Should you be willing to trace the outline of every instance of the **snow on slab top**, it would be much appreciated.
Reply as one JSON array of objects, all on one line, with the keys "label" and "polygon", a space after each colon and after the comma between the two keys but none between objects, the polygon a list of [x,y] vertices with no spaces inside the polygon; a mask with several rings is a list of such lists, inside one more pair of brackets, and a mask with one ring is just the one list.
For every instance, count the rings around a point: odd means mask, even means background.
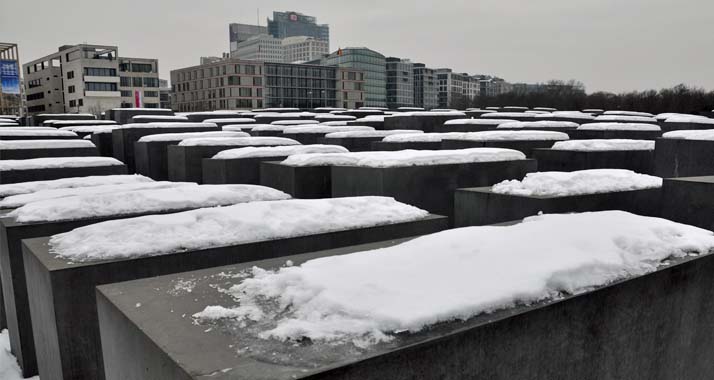
[{"label": "snow on slab top", "polygon": [[521,122],[517,121],[508,123],[502,123],[497,126],[498,129],[540,129],[559,128],[563,128],[574,129],[578,128],[579,124],[573,122],[563,121],[547,121],[537,121]]},{"label": "snow on slab top", "polygon": [[650,113],[645,112],[627,111],[623,111],[611,110],[613,111],[608,111],[604,112],[604,115],[631,116],[648,117],[654,117],[654,115]]},{"label": "snow on slab top", "polygon": [[282,131],[290,126],[283,125],[261,124],[252,124],[251,126],[250,124],[251,130],[252,131]]},{"label": "snow on slab top", "polygon": [[68,117],[72,117],[76,116],[83,117],[91,117],[89,116],[96,118],[96,116],[92,114],[84,113],[79,114],[65,113],[43,113],[36,116],[43,117],[51,117],[55,116]]},{"label": "snow on slab top", "polygon": [[670,117],[665,120],[665,123],[686,123],[707,124],[714,124],[714,119],[702,116],[692,115],[676,115]]},{"label": "snow on slab top", "polygon": [[178,145],[183,146],[240,146],[263,145],[300,145],[300,143],[292,139],[279,137],[239,137],[235,138],[229,137],[215,137],[211,138],[194,138],[182,140]]},{"label": "snow on slab top", "polygon": [[66,137],[72,136],[77,137],[76,133],[70,131],[50,130],[24,130],[20,128],[14,128],[10,129],[0,129],[0,136],[44,136],[49,137],[68,136]]},{"label": "snow on slab top", "polygon": [[7,214],[18,222],[23,223],[31,223],[92,218],[187,209],[192,208],[202,208],[232,205],[247,202],[283,200],[292,198],[287,194],[268,187],[253,185],[208,185],[186,184],[186,185],[160,189],[146,189],[100,194],[91,194],[66,197],[59,202],[52,200],[40,201],[27,204]]},{"label": "snow on slab top", "polygon": [[164,128],[215,128],[218,126],[213,123],[208,123],[200,122],[196,123],[174,122],[152,122],[148,123],[134,123],[126,124],[119,126],[119,129],[133,129]]},{"label": "snow on slab top", "polygon": [[51,252],[61,258],[74,262],[82,262],[155,256],[166,254],[317,234],[415,221],[428,217],[428,212],[387,197],[349,197],[345,198],[307,200],[284,200],[265,202],[252,202],[223,207],[207,208],[165,215],[152,215],[104,222],[82,227],[66,233],[52,236],[50,243]]},{"label": "snow on slab top", "polygon": [[568,140],[569,138],[567,134],[561,132],[530,130],[522,130],[502,131],[487,131],[460,133],[453,137],[449,137],[448,139],[475,141],[559,141]]},{"label": "snow on slab top", "polygon": [[248,147],[225,150],[218,153],[211,158],[216,159],[237,159],[261,157],[278,157],[289,156],[294,154],[317,153],[345,153],[349,151],[345,148],[337,145],[310,144],[312,145],[273,146],[271,147]]},{"label": "snow on slab top", "polygon": [[361,118],[356,119],[355,121],[362,122],[368,121],[371,122],[383,122],[385,118],[392,117],[392,115],[368,115]]},{"label": "snow on slab top", "polygon": [[142,120],[146,119],[159,120],[187,120],[189,119],[185,116],[175,115],[137,115],[132,117],[133,120]]},{"label": "snow on slab top", "polygon": [[[14,130],[23,131],[43,130],[48,131],[56,131],[57,129],[52,127],[36,126],[10,126],[1,130],[8,131]],[[64,128],[73,128],[71,127],[65,127],[61,130],[64,130]]]},{"label": "snow on slab top", "polygon": [[60,127],[70,125],[74,126],[79,125],[113,125],[117,124],[116,121],[110,120],[57,120],[52,123],[52,127]]},{"label": "snow on slab top", "polygon": [[695,140],[714,141],[714,129],[710,129],[708,130],[681,130],[664,133],[662,137],[668,139],[674,139]]},{"label": "snow on slab top", "polygon": [[149,182],[153,182],[153,179],[140,175],[109,175],[105,176],[72,177],[53,180],[37,181],[0,185],[0,197],[6,197],[14,195],[32,193],[43,190],[47,190],[84,187],[97,186],[115,184]]},{"label": "snow on slab top", "polygon": [[185,113],[184,116],[195,115],[209,115],[207,116],[214,115],[235,115],[237,116],[241,114],[240,112],[236,111],[204,111],[202,112],[193,112]]},{"label": "snow on slab top", "polygon": [[378,168],[437,165],[505,161],[520,160],[525,159],[525,155],[518,151],[508,149],[490,148],[474,148],[470,149],[446,150],[413,150],[345,153],[327,154],[303,154],[293,155],[284,160],[282,164],[292,166],[353,166]]},{"label": "snow on slab top", "polygon": [[422,117],[426,117],[457,116],[466,117],[465,113],[458,111],[443,111],[420,111],[404,112],[397,115],[392,116],[403,116]]},{"label": "snow on slab top", "polygon": [[[714,248],[714,235],[710,231],[658,218],[640,216],[620,211],[603,211],[577,214],[555,214],[532,216],[513,226],[483,226],[452,229],[420,237],[392,247],[310,260],[299,266],[288,266],[275,270],[254,267],[243,272],[240,281],[222,292],[233,297],[221,305],[212,305],[193,315],[198,323],[211,322],[218,318],[227,318],[231,325],[244,325],[247,332],[259,339],[295,342],[306,338],[319,343],[354,345],[361,348],[394,339],[398,333],[414,333],[437,323],[466,320],[482,314],[557,298],[563,294],[578,294],[622,280],[649,273],[666,264],[668,259],[706,253]],[[103,244],[110,247],[118,245],[112,241]]]},{"label": "snow on slab top", "polygon": [[332,107],[318,107],[314,109],[316,110],[314,111],[344,111],[348,110],[346,108]]},{"label": "snow on slab top", "polygon": [[600,115],[595,118],[594,121],[605,122],[632,122],[651,123],[655,123],[658,121],[653,117],[642,116],[620,115]]},{"label": "snow on slab top", "polygon": [[516,122],[516,120],[508,119],[453,119],[445,122],[444,125],[486,125],[493,126],[511,122]]},{"label": "snow on slab top", "polygon": [[0,122],[0,126],[19,126],[19,124],[15,122]]},{"label": "snow on slab top", "polygon": [[[220,128],[224,131],[235,131],[252,130],[256,124],[230,124],[228,125],[224,125]],[[257,124],[260,125],[264,125],[262,124]]]},{"label": "snow on slab top", "polygon": [[536,119],[541,118],[547,118],[558,117],[576,119],[589,120],[593,120],[595,117],[590,114],[577,111],[556,111],[549,114],[544,114],[536,115]]},{"label": "snow on slab top", "polygon": [[331,126],[315,125],[313,126],[300,126],[290,127],[283,130],[283,134],[291,134],[314,133],[326,133],[349,131],[374,131],[374,127],[362,126]]},{"label": "snow on slab top", "polygon": [[334,119],[349,121],[358,119],[355,116],[345,115],[320,114],[318,114],[314,117],[316,121],[317,120],[325,119],[336,120]]},{"label": "snow on slab top", "polygon": [[274,121],[270,123],[273,125],[285,126],[306,125],[315,124],[319,124],[319,120],[304,120],[300,119],[302,120],[284,120]]},{"label": "snow on slab top", "polygon": [[87,167],[108,166],[123,165],[122,161],[107,157],[54,157],[52,158],[40,158],[20,160],[0,160],[0,171],[20,170],[43,169],[66,168]]},{"label": "snow on slab top", "polygon": [[340,132],[332,132],[325,135],[325,138],[375,138],[384,137],[397,134],[421,134],[425,132],[418,130],[398,130],[356,130]]},{"label": "snow on slab top", "polygon": [[172,110],[171,109],[161,108],[113,108],[112,111],[137,111],[158,112],[172,112]]},{"label": "snow on slab top", "polygon": [[208,119],[202,121],[205,123],[255,123],[255,119],[251,118],[224,118],[222,119]]},{"label": "snow on slab top", "polygon": [[214,137],[249,137],[250,135],[244,132],[216,131],[211,131],[207,132],[198,132],[176,133],[172,133],[149,135],[141,137],[138,141],[141,142],[176,141],[180,141],[191,138]]},{"label": "snow on slab top", "polygon": [[300,108],[290,108],[272,107],[274,108],[255,109],[251,111],[254,112],[269,112],[273,113],[300,112]]},{"label": "snow on slab top", "polygon": [[556,142],[551,149],[555,150],[578,151],[621,151],[644,150],[650,151],[655,149],[655,142],[648,140],[616,139],[592,139],[590,140],[575,140]]},{"label": "snow on slab top", "polygon": [[394,143],[417,142],[441,142],[443,139],[454,138],[463,134],[462,132],[449,132],[439,133],[433,132],[435,133],[410,134],[398,134],[385,136],[382,140],[383,142]]},{"label": "snow on slab top", "polygon": [[398,107],[397,110],[400,111],[425,111],[425,109],[421,107]]},{"label": "snow on slab top", "polygon": [[349,125],[346,123],[349,121],[330,121],[326,122],[322,122],[318,125],[327,126],[345,126]]},{"label": "snow on slab top", "polygon": [[588,124],[584,124],[579,127],[578,126],[578,130],[604,130],[627,131],[659,131],[662,129],[657,125],[653,124],[641,123],[590,123]]},{"label": "snow on slab top", "polygon": [[66,140],[53,140],[50,139],[46,140],[16,140],[0,141],[0,150],[12,150],[35,149],[55,149],[78,148],[90,148],[95,146],[92,142],[78,139]]},{"label": "snow on slab top", "polygon": [[85,186],[69,188],[61,188],[40,190],[32,193],[22,194],[6,197],[0,203],[0,208],[16,208],[34,202],[63,198],[71,196],[103,194],[148,189],[160,189],[180,186],[193,183],[161,181],[159,182],[149,181],[151,182],[139,182],[117,183],[98,184],[93,186]]},{"label": "snow on slab top", "polygon": [[539,110],[527,110],[523,112],[537,115],[551,115],[551,112],[547,111]]},{"label": "snow on slab top", "polygon": [[510,117],[530,118],[534,118],[538,115],[522,112],[492,112],[494,113],[489,113],[481,115],[481,118],[491,118],[506,119]]},{"label": "snow on slab top", "polygon": [[495,193],[523,196],[533,196],[556,197],[615,192],[657,188],[662,187],[662,178],[636,173],[630,170],[618,169],[592,169],[570,172],[544,172],[528,173],[523,180],[507,180],[494,185],[491,190]]},{"label": "snow on slab top", "polygon": [[660,121],[663,121],[671,117],[676,117],[683,116],[688,117],[707,118],[704,116],[690,114],[678,113],[661,113],[656,115],[655,114],[655,118]]}]

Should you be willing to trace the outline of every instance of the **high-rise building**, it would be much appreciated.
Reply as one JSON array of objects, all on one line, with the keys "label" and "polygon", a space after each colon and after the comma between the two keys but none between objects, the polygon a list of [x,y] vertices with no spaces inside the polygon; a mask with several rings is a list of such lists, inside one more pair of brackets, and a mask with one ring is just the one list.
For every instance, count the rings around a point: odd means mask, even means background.
[{"label": "high-rise building", "polygon": [[393,109],[401,107],[414,107],[414,81],[413,64],[410,60],[393,57],[388,57],[386,60],[386,103],[388,108]]},{"label": "high-rise building", "polygon": [[126,108],[160,108],[160,91],[158,61],[157,59],[143,58],[130,58],[120,57],[118,66],[120,79],[119,86],[121,97],[121,107]]},{"label": "high-rise building", "polygon": [[238,43],[235,49],[231,51],[231,58],[235,58],[245,60],[255,60],[269,62],[283,62],[284,57],[282,44],[280,39],[279,39],[267,34],[262,34],[253,36],[242,42]]},{"label": "high-rise building", "polygon": [[386,64],[385,57],[381,54],[368,48],[360,47],[358,48],[352,47],[341,49],[332,53],[321,60],[322,64],[337,66],[341,68],[350,68],[360,70],[364,72],[365,82],[364,86],[365,96],[364,106],[381,107],[386,107]]},{"label": "high-rise building", "polygon": [[364,73],[359,70],[328,66],[254,61],[232,58],[220,61],[171,71],[171,78],[174,109],[182,112],[224,109],[250,109],[268,107],[296,107],[305,109],[319,107],[341,107],[346,105],[351,108],[362,106],[364,97]]},{"label": "high-rise building", "polygon": [[413,63],[414,83],[414,106],[423,108],[429,110],[437,107],[438,95],[435,70],[427,67],[422,63]]},{"label": "high-rise building", "polygon": [[329,49],[329,25],[325,24],[317,24],[316,18],[296,12],[288,11],[290,12],[273,12],[273,19],[268,19],[267,24],[268,33],[273,36],[281,39],[296,36],[303,36],[312,37],[328,43],[328,51]]},{"label": "high-rise building", "polygon": [[329,42],[314,37],[302,36],[295,36],[291,37],[287,37],[281,40],[281,44],[283,49],[283,62],[288,63],[298,63],[312,61],[323,57],[329,54]]},{"label": "high-rise building", "polygon": [[19,51],[16,43],[0,43],[0,115],[19,115],[23,114],[23,93],[22,88],[19,61]]},{"label": "high-rise building", "polygon": [[154,59],[132,58],[118,58],[118,48],[114,46],[80,44],[62,46],[54,53],[22,65],[27,89],[27,104],[28,114],[47,113],[92,113],[97,115],[106,110],[114,108],[136,106],[137,93],[142,107],[158,106],[158,61]]},{"label": "high-rise building", "polygon": [[237,45],[242,42],[247,40],[252,37],[262,34],[268,34],[268,29],[264,26],[243,24],[235,23],[231,23],[229,26],[229,32],[230,50],[228,51],[233,51],[237,49]]},{"label": "high-rise building", "polygon": [[478,80],[466,73],[456,73],[447,68],[436,69],[438,92],[438,108],[466,108],[480,94],[480,86]]}]

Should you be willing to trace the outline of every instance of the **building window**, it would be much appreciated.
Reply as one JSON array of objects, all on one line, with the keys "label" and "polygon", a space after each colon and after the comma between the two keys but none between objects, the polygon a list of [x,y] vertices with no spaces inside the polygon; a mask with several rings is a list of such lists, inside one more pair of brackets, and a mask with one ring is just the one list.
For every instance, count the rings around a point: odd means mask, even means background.
[{"label": "building window", "polygon": [[33,94],[28,94],[27,96],[27,100],[30,101],[34,100],[43,99],[44,97],[44,92],[41,92]]},{"label": "building window", "polygon": [[241,87],[240,89],[239,87],[239,96],[242,97],[251,97],[252,95],[252,89],[250,88],[245,88]]},{"label": "building window", "polygon": [[135,77],[131,79],[133,80],[132,81],[133,87],[142,87],[142,78],[140,77]]},{"label": "building window", "polygon": [[144,97],[158,97],[158,92],[156,91],[144,91]]},{"label": "building window", "polygon": [[68,87],[68,93],[75,93],[75,86],[73,85],[69,86]]},{"label": "building window", "polygon": [[251,75],[255,75],[255,66],[253,65],[246,65],[245,68],[245,74]]},{"label": "building window", "polygon": [[122,90],[121,93],[121,97],[132,97],[132,91],[130,91]]},{"label": "building window", "polygon": [[86,67],[85,70],[85,75],[88,76],[116,76],[116,69],[110,68],[96,68]]},{"label": "building window", "polygon": [[86,87],[86,91],[117,91],[117,84],[115,83],[93,82],[87,82],[85,83]]},{"label": "building window", "polygon": [[78,106],[81,106],[79,107],[83,106],[83,99],[78,99],[77,102]]},{"label": "building window", "polygon": [[132,63],[131,66],[131,71],[134,72],[142,72],[146,73],[154,71],[153,70],[153,65],[149,63]]},{"label": "building window", "polygon": [[150,77],[144,77],[143,80],[144,87],[159,87],[159,82],[158,78]]},{"label": "building window", "polygon": [[74,71],[68,71],[67,74],[67,79],[73,79],[74,77]]},{"label": "building window", "polygon": [[76,100],[70,100],[69,103],[69,107],[76,107]]},{"label": "building window", "polygon": [[256,86],[262,86],[262,77],[253,77],[253,85]]},{"label": "building window", "polygon": [[131,85],[131,78],[129,77],[120,77],[120,86],[125,87],[130,87]]}]

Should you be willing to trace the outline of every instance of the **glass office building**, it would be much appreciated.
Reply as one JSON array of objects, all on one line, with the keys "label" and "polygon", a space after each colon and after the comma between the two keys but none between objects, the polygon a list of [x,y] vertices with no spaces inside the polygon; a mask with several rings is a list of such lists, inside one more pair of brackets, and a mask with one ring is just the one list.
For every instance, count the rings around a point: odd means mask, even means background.
[{"label": "glass office building", "polygon": [[409,60],[392,57],[386,58],[386,99],[387,107],[391,109],[396,109],[400,107],[412,107],[414,103],[413,63]]},{"label": "glass office building", "polygon": [[365,100],[364,105],[374,107],[386,107],[386,61],[384,55],[367,48],[344,48],[333,53],[323,59],[322,64],[336,66],[343,68],[353,68],[358,69],[364,72],[365,82],[364,88],[365,94]]},{"label": "glass office building", "polygon": [[296,12],[273,12],[273,19],[268,19],[267,24],[268,33],[274,37],[281,39],[296,36],[302,36],[313,37],[319,40],[329,43],[329,25],[325,24],[317,24],[315,17],[309,16]]}]

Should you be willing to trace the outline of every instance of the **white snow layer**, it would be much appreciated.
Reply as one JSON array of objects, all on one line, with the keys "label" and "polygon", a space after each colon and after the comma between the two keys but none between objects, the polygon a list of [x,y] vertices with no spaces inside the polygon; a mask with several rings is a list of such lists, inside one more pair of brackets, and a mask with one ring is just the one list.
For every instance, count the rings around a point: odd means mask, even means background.
[{"label": "white snow layer", "polygon": [[348,121],[330,121],[326,122],[322,122],[318,125],[325,126],[347,126]]},{"label": "white snow layer", "polygon": [[672,116],[666,119],[664,123],[686,123],[707,124],[714,124],[714,119],[709,118],[701,116],[691,115],[679,115],[677,116]]},{"label": "white snow layer", "polygon": [[35,181],[10,184],[0,185],[0,197],[6,197],[14,195],[31,193],[43,190],[97,186],[104,185],[128,183],[153,182],[153,179],[140,175],[108,175],[106,176],[72,177],[53,180]]},{"label": "white snow layer", "polygon": [[292,126],[279,125],[265,124],[260,124],[258,125],[254,125],[252,126],[251,131],[275,131],[280,132]]},{"label": "white snow layer", "polygon": [[473,148],[469,149],[445,150],[414,150],[342,153],[328,154],[303,154],[293,155],[284,160],[282,164],[292,166],[354,166],[380,168],[394,167],[438,165],[504,161],[521,160],[526,158],[524,154],[516,150],[495,148]]},{"label": "white snow layer", "polygon": [[698,140],[714,141],[714,129],[709,129],[707,130],[680,130],[668,132],[663,134],[662,138],[673,139]]},{"label": "white snow layer", "polygon": [[76,133],[70,131],[54,130],[39,130],[35,129],[31,130],[25,130],[18,128],[2,128],[0,131],[0,136],[37,136],[48,137],[71,136],[78,137]]},{"label": "white snow layer", "polygon": [[575,129],[580,125],[574,122],[560,121],[544,121],[524,122],[519,122],[517,121],[508,123],[504,123],[497,126],[498,129],[539,129],[560,128],[566,128]]},{"label": "white snow layer", "polygon": [[125,124],[118,127],[121,129],[133,129],[156,128],[215,128],[218,126],[213,123],[196,123],[174,122],[152,122],[148,123],[135,123]]},{"label": "white snow layer", "polygon": [[0,201],[0,208],[15,208],[23,206],[29,203],[81,195],[89,195],[113,193],[149,189],[160,189],[186,185],[194,183],[161,181],[157,182],[151,181],[145,182],[136,182],[108,184],[98,184],[93,186],[39,190],[31,193],[9,196]]},{"label": "white snow layer", "polygon": [[276,157],[289,156],[294,154],[315,153],[345,153],[349,151],[345,148],[337,145],[329,145],[313,144],[311,145],[302,145],[262,147],[248,147],[225,150],[218,153],[211,158],[216,159],[236,159],[262,157]]},{"label": "white snow layer", "polygon": [[255,120],[251,118],[217,118],[215,119],[206,119],[202,121],[205,123],[237,123],[250,124],[255,123]]},{"label": "white snow layer", "polygon": [[654,115],[650,113],[644,112],[628,111],[624,111],[610,110],[612,111],[608,111],[604,112],[604,115],[629,116],[642,117],[654,117]]},{"label": "white snow layer", "polygon": [[319,124],[319,120],[306,120],[303,119],[299,120],[280,120],[271,122],[271,124],[276,125],[288,126],[301,125]]},{"label": "white snow layer", "polygon": [[630,170],[618,169],[592,169],[570,172],[542,172],[528,173],[523,180],[507,180],[492,186],[491,190],[495,193],[525,196],[541,196],[556,197],[626,191],[656,188],[662,187],[662,178],[636,173]]},{"label": "white snow layer", "polygon": [[356,120],[356,116],[344,115],[320,114],[317,114],[314,118],[316,120],[329,119],[335,121],[340,120],[347,121],[351,121]]},{"label": "white snow layer", "polygon": [[445,122],[444,125],[485,125],[494,126],[499,125],[505,123],[516,122],[516,120],[506,119],[453,119]]},{"label": "white snow layer", "polygon": [[61,234],[52,236],[50,242],[51,252],[64,259],[77,262],[154,256],[178,252],[242,244],[252,242],[272,240],[399,223],[422,219],[427,216],[428,212],[387,197],[349,197],[342,198],[307,200],[288,200],[246,203],[230,206],[195,210],[165,215],[153,215],[98,223]]},{"label": "white snow layer", "polygon": [[16,359],[11,353],[8,330],[4,329],[0,334],[0,379],[6,380],[39,380],[38,375],[28,379],[24,379],[21,374],[21,370]]},{"label": "white snow layer", "polygon": [[537,140],[552,141],[557,141],[568,140],[568,135],[562,132],[530,130],[499,130],[495,131],[488,131],[461,133],[449,138],[450,139],[476,141],[533,141]]},{"label": "white snow layer", "polygon": [[[594,288],[654,271],[670,258],[707,253],[714,248],[714,235],[710,231],[657,218],[639,216],[619,210],[576,214],[556,214],[533,216],[516,225],[471,227],[448,230],[421,237],[392,247],[310,260],[299,266],[288,266],[273,271],[254,267],[244,274],[251,276],[225,290],[237,303],[213,315],[240,320],[249,327],[258,322],[262,325],[256,333],[259,338],[292,341],[308,338],[314,341],[333,343],[351,343],[360,347],[393,339],[396,332],[416,332],[436,323],[465,320],[481,314],[585,292]],[[199,312],[193,316],[200,322],[210,321],[210,314]]]},{"label": "white snow layer", "polygon": [[641,123],[620,123],[616,122],[614,123],[594,123],[584,124],[579,127],[578,130],[604,130],[627,131],[661,131],[661,128],[657,125],[653,124]]},{"label": "white snow layer", "polygon": [[702,118],[707,119],[707,117],[705,116],[695,115],[691,114],[675,113],[660,113],[662,114],[658,114],[654,117],[659,121],[664,121],[669,118],[674,117],[696,118]]},{"label": "white snow layer", "polygon": [[79,195],[62,198],[60,203],[55,200],[40,201],[27,204],[7,214],[8,217],[14,217],[18,223],[27,223],[66,220],[71,220],[143,213],[160,212],[193,208],[202,208],[232,205],[246,202],[284,200],[292,198],[287,194],[268,187],[253,185],[207,185],[186,184],[162,189],[145,189],[98,194],[91,194]]},{"label": "white snow layer", "polygon": [[393,130],[375,130],[355,130],[340,132],[332,132],[325,135],[325,138],[346,138],[375,137],[384,137],[397,134],[423,134],[424,132],[420,130],[401,130],[397,129]]},{"label": "white snow layer", "polygon": [[107,157],[54,157],[52,158],[41,158],[18,160],[0,160],[0,171],[19,170],[41,169],[64,168],[89,167],[104,166],[123,165],[122,161]]},{"label": "white snow layer", "polygon": [[637,150],[654,150],[656,142],[648,140],[616,139],[592,139],[590,140],[574,140],[557,142],[552,146],[552,150],[580,151],[614,151]]},{"label": "white snow layer", "polygon": [[61,127],[69,125],[77,126],[80,125],[117,125],[116,121],[112,120],[57,120],[52,123],[52,127]]},{"label": "white snow layer", "polygon": [[78,139],[53,140],[49,139],[47,140],[10,140],[0,141],[0,150],[10,150],[33,149],[49,149],[72,148],[81,148],[96,147],[92,142]]},{"label": "white snow layer", "polygon": [[537,114],[530,114],[522,112],[492,112],[494,113],[489,113],[481,115],[481,118],[504,118],[506,119],[510,117],[516,117],[535,118]]},{"label": "white snow layer", "polygon": [[373,122],[383,122],[385,118],[389,117],[393,117],[390,115],[367,115],[363,117],[357,119],[354,121],[363,122],[368,122],[366,121]]},{"label": "white snow layer", "polygon": [[591,120],[595,118],[591,114],[577,111],[556,111],[549,114],[536,115],[536,119],[543,118],[561,117],[566,118],[586,120]]},{"label": "white snow layer", "polygon": [[390,135],[386,136],[381,140],[384,142],[400,143],[409,142],[440,142],[444,139],[454,138],[463,134],[463,132],[451,132],[439,133],[434,132],[430,133],[415,134],[411,133],[407,134],[402,134]]},{"label": "white snow layer", "polygon": [[654,117],[640,116],[618,115],[600,115],[593,120],[600,122],[631,122],[635,123],[639,122],[644,123],[655,123],[658,121]]},{"label": "white snow layer", "polygon": [[283,130],[283,134],[290,134],[313,133],[323,133],[325,134],[335,132],[358,131],[374,131],[374,127],[362,126],[330,126],[316,125],[314,126],[302,126],[290,127]]},{"label": "white snow layer", "polygon": [[229,137],[215,137],[211,138],[194,138],[182,140],[178,145],[183,146],[240,146],[263,145],[300,145],[300,143],[292,139],[280,137],[239,137],[235,138]]},{"label": "white snow layer", "polygon": [[459,116],[466,117],[466,114],[462,112],[453,110],[443,110],[441,111],[421,111],[403,112],[396,115],[397,116],[409,116],[418,117],[451,116]]},{"label": "white snow layer", "polygon": [[132,120],[136,121],[137,120],[151,119],[160,120],[170,120],[168,121],[186,120],[187,122],[188,118],[186,116],[174,115],[137,115],[132,117]]},{"label": "white snow layer", "polygon": [[208,132],[198,132],[176,133],[157,134],[144,136],[137,141],[142,142],[171,141],[179,141],[191,138],[216,137],[249,137],[250,135],[244,132],[216,131],[210,131]]},{"label": "white snow layer", "polygon": [[[115,129],[119,128],[119,125],[88,125],[84,126],[75,126],[63,127],[59,128],[59,130],[75,132],[76,133],[95,133],[101,131],[106,131],[110,132]],[[54,129],[56,128],[49,127],[48,128]]]}]

